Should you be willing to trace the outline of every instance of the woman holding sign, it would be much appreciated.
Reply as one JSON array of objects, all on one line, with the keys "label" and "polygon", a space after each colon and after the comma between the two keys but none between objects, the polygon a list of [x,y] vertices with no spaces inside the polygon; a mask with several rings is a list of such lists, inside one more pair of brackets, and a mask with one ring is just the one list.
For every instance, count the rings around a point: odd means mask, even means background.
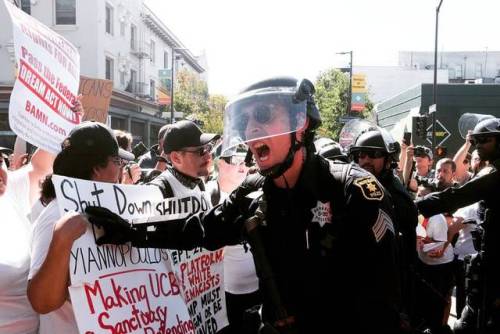
[{"label": "woman holding sign", "polygon": [[[42,200],[47,205],[35,223],[33,235],[31,268],[29,272],[28,297],[34,309],[42,314],[40,322],[40,334],[57,333],[78,333],[77,325],[73,313],[68,294],[69,278],[69,261],[73,242],[77,239],[86,231],[87,225],[86,219],[79,214],[69,213],[61,217],[59,211],[52,182],[49,176],[45,181],[42,187]],[[133,160],[133,155],[119,148],[116,140],[111,130],[103,124],[94,122],[84,122],[74,128],[62,144],[62,150],[57,156],[53,165],[54,174],[71,177],[102,182],[117,183],[125,160]]]}]

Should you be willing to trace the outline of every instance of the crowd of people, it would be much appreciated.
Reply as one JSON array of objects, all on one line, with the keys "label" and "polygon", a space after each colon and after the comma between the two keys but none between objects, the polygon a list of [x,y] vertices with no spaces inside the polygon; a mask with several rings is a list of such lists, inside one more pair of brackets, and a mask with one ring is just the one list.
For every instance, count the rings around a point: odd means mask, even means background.
[{"label": "crowd of people", "polygon": [[[435,159],[431,148],[396,141],[386,130],[373,125],[360,133],[347,151],[330,138],[317,138],[316,129],[321,125],[321,117],[314,100],[314,85],[310,82],[282,76],[254,83],[243,91],[225,107],[223,135],[205,133],[193,121],[185,120],[163,126],[158,133],[158,143],[141,156],[133,154],[131,133],[88,120],[76,126],[61,144],[61,151],[55,156],[41,149],[28,149],[17,155],[7,148],[0,148],[0,204],[4,217],[0,235],[0,333],[79,333],[68,292],[70,252],[73,244],[92,224],[105,231],[96,243],[122,244],[130,242],[132,246],[186,250],[201,246],[210,250],[224,248],[224,279],[229,326],[219,330],[220,334],[246,333],[450,333],[448,317],[453,310],[459,319],[452,330],[456,333],[499,333],[500,327],[500,279],[493,264],[500,255],[500,245],[495,239],[498,206],[495,197],[500,149],[500,120],[492,118],[480,122],[468,134],[463,145],[452,158]],[[193,196],[208,204],[184,220],[147,229],[131,224],[107,209],[90,206],[82,213],[60,215],[52,178],[52,174],[94,181],[157,187],[164,198]],[[450,309],[453,290],[456,298],[456,310]],[[75,112],[83,112],[81,103],[76,101]],[[480,270],[478,275],[465,269]]]}]

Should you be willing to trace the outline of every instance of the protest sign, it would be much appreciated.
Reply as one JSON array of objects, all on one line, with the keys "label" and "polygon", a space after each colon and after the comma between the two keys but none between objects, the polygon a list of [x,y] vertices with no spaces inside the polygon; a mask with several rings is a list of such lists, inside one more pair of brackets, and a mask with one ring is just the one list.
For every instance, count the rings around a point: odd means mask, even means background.
[{"label": "protest sign", "polygon": [[109,107],[113,88],[113,82],[110,80],[90,78],[82,76],[80,78],[79,94],[83,95],[81,100],[84,110],[83,121],[92,120],[106,124]]},{"label": "protest sign", "polygon": [[[73,243],[70,260],[70,269],[71,285],[69,289],[75,315],[80,333],[142,333],[146,334],[167,333],[195,333],[195,329],[182,296],[180,286],[170,263],[168,251],[157,249],[138,249],[126,244],[118,246],[109,245],[99,246],[95,244],[93,232],[90,226],[86,233]],[[130,185],[130,186],[81,180],[53,175],[53,180],[61,214],[71,210],[81,212],[89,205],[105,207],[127,219],[144,218],[151,215],[163,199],[158,187]]]},{"label": "protest sign", "polygon": [[78,89],[80,65],[80,57],[76,48],[64,38],[13,5],[9,1],[3,0],[13,22],[13,37],[16,63],[18,68],[18,76],[13,88],[9,105],[9,124],[13,131],[21,138],[52,153],[60,152],[60,144],[74,126],[80,122],[79,116],[70,109],[74,103]]},{"label": "protest sign", "polygon": [[197,248],[189,251],[177,250],[169,250],[169,258],[173,265],[174,269],[179,280],[182,292],[197,333],[215,333],[228,324],[227,318],[223,276],[223,250],[211,251],[201,248]]}]

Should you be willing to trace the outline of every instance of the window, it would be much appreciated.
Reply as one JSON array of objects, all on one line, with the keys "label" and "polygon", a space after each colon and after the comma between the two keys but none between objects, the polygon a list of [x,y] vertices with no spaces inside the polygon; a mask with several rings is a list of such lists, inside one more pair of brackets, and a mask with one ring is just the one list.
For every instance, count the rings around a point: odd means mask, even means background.
[{"label": "window", "polygon": [[31,15],[31,0],[21,0],[21,9],[26,13]]},{"label": "window", "polygon": [[105,64],[105,78],[109,80],[113,80],[114,68],[114,62],[112,58],[106,57]]},{"label": "window", "polygon": [[120,84],[121,86],[125,86],[125,71],[120,71]]},{"label": "window", "polygon": [[106,32],[112,35],[113,35],[113,24],[114,26],[113,17],[113,9],[110,5],[106,4],[105,11],[105,28]]},{"label": "window", "polygon": [[76,24],[76,0],[55,0],[55,7],[56,25],[72,25]]},{"label": "window", "polygon": [[167,51],[164,51],[163,67],[164,69],[168,69],[169,66],[168,65],[169,62],[167,61],[169,60],[168,57],[169,56]]},{"label": "window", "polygon": [[155,95],[156,97],[156,92],[155,81],[151,79],[150,82],[150,97],[154,100],[156,100]]},{"label": "window", "polygon": [[124,20],[123,17],[120,21],[120,34],[123,38],[125,35],[126,25]]},{"label": "window", "polygon": [[133,24],[131,24],[130,33],[131,33],[130,40],[130,47],[132,50],[136,50],[137,46],[137,29],[135,25]]},{"label": "window", "polygon": [[131,69],[130,72],[130,79],[129,84],[131,88],[130,92],[136,93],[137,91],[137,73],[135,70]]},{"label": "window", "polygon": [[152,39],[150,42],[150,59],[153,64],[155,61],[155,43]]}]

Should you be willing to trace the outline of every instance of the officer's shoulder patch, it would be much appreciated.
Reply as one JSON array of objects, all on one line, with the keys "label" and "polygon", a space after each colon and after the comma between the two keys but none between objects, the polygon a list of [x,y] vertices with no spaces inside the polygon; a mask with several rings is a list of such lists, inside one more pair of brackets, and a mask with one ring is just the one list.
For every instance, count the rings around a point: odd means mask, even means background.
[{"label": "officer's shoulder patch", "polygon": [[355,185],[361,189],[361,192],[364,198],[368,200],[374,200],[381,201],[384,196],[384,192],[376,180],[373,176],[367,176],[365,177],[357,178],[354,182]]}]

